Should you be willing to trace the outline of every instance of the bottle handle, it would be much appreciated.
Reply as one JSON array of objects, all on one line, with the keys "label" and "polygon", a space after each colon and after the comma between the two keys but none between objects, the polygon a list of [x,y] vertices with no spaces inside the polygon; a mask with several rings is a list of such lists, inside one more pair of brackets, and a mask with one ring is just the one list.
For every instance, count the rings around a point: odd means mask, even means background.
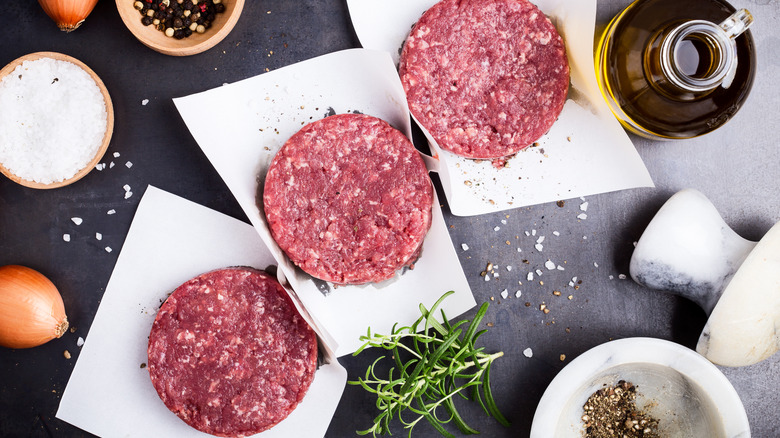
[{"label": "bottle handle", "polygon": [[718,25],[725,33],[729,39],[734,39],[747,30],[754,21],[752,15],[748,10],[743,8],[737,11]]}]

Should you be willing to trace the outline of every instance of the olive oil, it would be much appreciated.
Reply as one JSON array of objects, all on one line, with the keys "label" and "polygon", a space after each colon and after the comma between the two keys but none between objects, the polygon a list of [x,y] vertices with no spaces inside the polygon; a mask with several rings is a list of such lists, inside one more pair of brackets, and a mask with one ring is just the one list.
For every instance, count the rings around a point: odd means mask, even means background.
[{"label": "olive oil", "polygon": [[615,17],[607,27],[600,41],[596,54],[596,72],[600,88],[610,108],[626,129],[642,136],[659,139],[678,139],[695,137],[709,132],[723,125],[735,114],[745,101],[752,85],[756,66],[754,42],[751,33],[746,30],[753,19],[745,9],[738,11],[723,0],[637,0]]}]

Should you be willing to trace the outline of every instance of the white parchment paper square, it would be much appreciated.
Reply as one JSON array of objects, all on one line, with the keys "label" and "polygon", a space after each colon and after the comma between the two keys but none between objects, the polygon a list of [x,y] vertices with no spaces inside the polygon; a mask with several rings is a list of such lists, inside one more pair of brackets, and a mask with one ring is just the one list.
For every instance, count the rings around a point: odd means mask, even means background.
[{"label": "white parchment paper square", "polygon": [[[147,362],[148,336],[159,306],[176,287],[199,274],[224,267],[247,266],[261,269],[277,264],[252,226],[150,186],[143,196],[90,330],[64,393],[56,417],[98,436],[147,437],[210,437],[185,424],[163,404],[152,385],[147,368],[140,367]],[[266,438],[285,438],[293,436],[324,436],[343,391],[347,376],[346,370],[332,357],[316,371],[314,380],[301,404],[283,421],[273,428],[256,436]]]},{"label": "white parchment paper square", "polygon": [[[608,108],[597,86],[593,57],[593,42],[596,12],[596,0],[532,0],[553,22],[564,40],[571,69],[571,84],[568,99],[559,118],[548,133],[538,140],[538,146],[525,149],[509,160],[505,168],[497,169],[488,161],[469,160],[440,149],[432,138],[427,136],[437,159],[431,167],[440,174],[444,190],[452,213],[461,216],[476,215],[564,199],[631,188],[654,186],[649,174],[627,135]],[[362,45],[366,48],[387,51],[397,63],[402,45],[413,25],[426,10],[439,0],[347,0],[352,22]]]},{"label": "white parchment paper square", "polygon": [[383,119],[411,138],[411,127],[406,99],[391,56],[385,52],[361,49],[352,49],[326,55],[190,96],[174,99],[175,104],[192,135],[228,186],[267,246],[308,311],[335,341],[337,356],[352,353],[361,345],[359,338],[369,326],[376,332],[388,334],[394,323],[410,324],[419,317],[418,304],[432,305],[446,290],[456,291],[443,304],[442,308],[451,319],[474,306],[475,302],[448,233],[438,202],[434,200],[432,227],[424,240],[422,253],[412,270],[406,270],[395,278],[379,284],[337,287],[314,279],[292,265],[272,238],[263,214],[257,204],[257,193],[271,160],[283,143],[304,125],[330,114],[360,112]]}]

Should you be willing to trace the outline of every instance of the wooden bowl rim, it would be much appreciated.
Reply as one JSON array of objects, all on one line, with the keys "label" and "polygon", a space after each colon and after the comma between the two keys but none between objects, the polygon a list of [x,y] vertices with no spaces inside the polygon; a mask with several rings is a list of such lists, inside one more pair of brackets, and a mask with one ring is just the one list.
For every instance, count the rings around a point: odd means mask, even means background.
[{"label": "wooden bowl rim", "polygon": [[69,185],[77,181],[94,169],[107,150],[112,136],[114,123],[114,111],[112,101],[107,89],[98,75],[85,64],[76,58],[57,52],[36,52],[19,57],[5,66],[0,72],[0,81],[25,61],[46,58],[69,62],[83,69],[95,82],[103,96],[107,114],[106,129],[101,145],[92,160],[72,177],[59,182],[55,182],[48,184],[41,183],[24,179],[14,174],[0,162],[0,172],[13,181],[26,187],[40,189],[53,189]]},{"label": "wooden bowl rim", "polygon": [[240,17],[246,0],[223,0],[227,11],[218,15],[212,27],[203,34],[194,34],[190,37],[179,40],[166,36],[152,25],[144,26],[141,22],[141,14],[133,7],[134,0],[116,0],[117,9],[123,22],[130,32],[142,43],[148,47],[162,54],[173,56],[189,56],[201,53],[213,47],[223,40],[232,30]]}]

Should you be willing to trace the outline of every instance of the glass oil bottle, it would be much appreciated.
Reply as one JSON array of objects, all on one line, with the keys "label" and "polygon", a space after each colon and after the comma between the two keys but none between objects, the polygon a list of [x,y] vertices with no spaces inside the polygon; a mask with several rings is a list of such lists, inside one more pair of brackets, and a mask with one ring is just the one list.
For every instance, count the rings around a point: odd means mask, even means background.
[{"label": "glass oil bottle", "polygon": [[754,42],[751,33],[745,30],[754,20],[746,9],[737,10],[723,0],[636,0],[611,21],[600,40],[596,53],[596,72],[599,86],[610,108],[626,129],[636,134],[655,139],[679,139],[695,137],[709,132],[723,125],[737,112],[747,97],[753,82],[756,66]]}]

